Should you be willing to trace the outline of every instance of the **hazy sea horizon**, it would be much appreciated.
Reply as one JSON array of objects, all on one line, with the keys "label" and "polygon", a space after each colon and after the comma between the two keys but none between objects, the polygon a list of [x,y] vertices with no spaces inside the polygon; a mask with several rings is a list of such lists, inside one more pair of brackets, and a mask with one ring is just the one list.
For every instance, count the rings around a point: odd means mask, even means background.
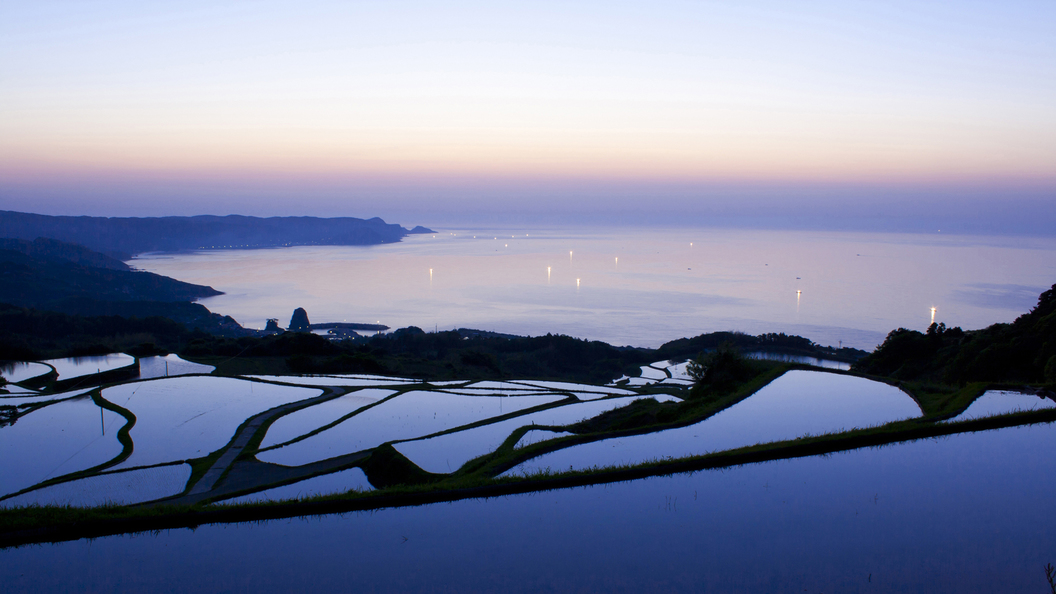
[{"label": "hazy sea horizon", "polygon": [[216,288],[226,294],[199,301],[213,312],[231,316],[248,328],[263,328],[268,317],[286,326],[294,308],[305,307],[313,323],[342,321],[385,324],[393,328],[416,326],[428,331],[465,327],[521,335],[563,334],[621,345],[655,347],[674,339],[715,331],[780,332],[802,335],[820,344],[872,350],[895,327],[924,330],[933,320],[970,330],[1012,320],[1035,305],[1039,294],[1056,282],[1056,238],[1028,238],[999,235],[972,235],[643,227],[462,227],[435,228],[436,234],[412,235],[398,243],[369,246],[308,246],[254,250],[206,250],[190,253],[140,255],[130,263],[137,268]]}]

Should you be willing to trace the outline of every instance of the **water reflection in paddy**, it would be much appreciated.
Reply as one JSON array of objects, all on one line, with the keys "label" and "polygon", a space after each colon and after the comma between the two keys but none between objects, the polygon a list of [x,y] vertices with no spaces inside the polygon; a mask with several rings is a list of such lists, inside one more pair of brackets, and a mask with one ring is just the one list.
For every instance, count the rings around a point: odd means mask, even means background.
[{"label": "water reflection in paddy", "polygon": [[632,464],[658,459],[684,457],[761,443],[791,439],[808,434],[819,434],[872,426],[921,415],[920,409],[907,394],[889,385],[852,376],[796,370],[786,373],[747,399],[697,424],[653,433],[608,439],[559,450],[527,461],[508,471],[506,475],[518,475],[549,470],[555,471]]},{"label": "water reflection in paddy", "polygon": [[48,505],[84,507],[112,504],[128,505],[159,499],[182,493],[191,474],[191,467],[187,464],[171,465],[107,473],[45,487],[0,502],[0,506],[7,507],[31,505]]},{"label": "water reflection in paddy", "polygon": [[350,387],[373,386],[400,386],[413,384],[412,380],[340,377],[330,376],[285,376],[263,375],[245,376],[253,379],[311,386],[335,386]]},{"label": "water reflection in paddy", "polygon": [[446,388],[443,390],[448,393],[472,396],[497,396],[518,397],[532,395],[538,395],[547,391],[539,389],[532,389],[525,386],[524,389],[518,390],[481,388],[468,387]]},{"label": "water reflection in paddy", "polygon": [[27,362],[0,363],[0,375],[7,381],[11,383],[16,383],[43,375],[52,371],[51,367],[40,363]]},{"label": "water reflection in paddy", "polygon": [[87,469],[111,460],[121,454],[122,448],[115,435],[126,422],[124,417],[96,405],[89,397],[54,403],[18,418],[14,424],[0,429],[0,496],[16,492],[48,479]]},{"label": "water reflection in paddy", "polygon": [[216,367],[186,361],[173,353],[165,356],[144,357],[139,359],[139,379],[148,379],[193,374],[207,374],[212,372]]},{"label": "water reflection in paddy", "polygon": [[632,391],[618,388],[565,382],[553,381],[520,380],[515,383],[538,387],[553,390],[559,390],[589,392],[611,395],[632,395],[637,394]]},{"label": "water reflection in paddy", "polygon": [[396,381],[410,383],[421,383],[423,380],[416,379],[404,378],[367,374],[328,374],[324,377],[350,378],[353,379],[376,380],[391,381]]},{"label": "water reflection in paddy", "polygon": [[54,367],[58,374],[58,380],[66,380],[126,367],[135,363],[135,358],[126,354],[118,354],[100,356],[77,357],[49,360],[44,362]]},{"label": "water reflection in paddy", "polygon": [[850,370],[851,364],[845,362],[806,356],[764,352],[752,352],[745,355],[750,358],[804,364],[829,369],[846,370]]},{"label": "water reflection in paddy", "polygon": [[260,383],[230,378],[206,376],[187,376],[124,384],[102,390],[102,398],[129,410],[136,416],[137,422],[130,432],[134,447],[132,455],[117,467],[124,468],[149,465],[204,456],[225,445],[232,437],[237,427],[249,417],[279,405],[320,395],[322,390]]},{"label": "water reflection in paddy", "polygon": [[1020,392],[991,390],[986,392],[977,399],[962,413],[948,422],[954,422],[1021,411],[1037,410],[1056,407],[1056,402],[1045,397]]},{"label": "water reflection in paddy", "polygon": [[497,381],[478,381],[466,386],[467,389],[487,389],[504,391],[531,390],[534,388],[533,387],[518,383]]},{"label": "water reflection in paddy", "polygon": [[20,548],[0,551],[0,581],[7,591],[182,591],[553,592],[602,591],[625,592],[1047,592],[1043,566],[1056,560],[1056,515],[1047,512],[1056,493],[1056,426],[1050,424],[962,435],[837,454],[567,490],[254,524],[214,526]]},{"label": "water reflection in paddy", "polygon": [[6,384],[0,388],[0,398],[10,395],[37,394],[39,391],[29,388],[25,388],[12,384]]},{"label": "water reflection in paddy", "polygon": [[[493,451],[516,429],[531,425],[565,426],[625,406],[636,400],[647,398],[643,396],[631,396],[569,404],[520,416],[515,418],[427,439],[396,444],[395,448],[422,469],[435,473],[451,473],[470,460]],[[658,401],[675,401],[679,399],[665,395],[656,395]]]},{"label": "water reflection in paddy", "polygon": [[340,493],[344,493],[351,490],[360,491],[374,490],[364,473],[359,467],[311,478],[290,484],[226,500],[221,503],[227,504],[261,502],[297,499]]},{"label": "water reflection in paddy", "polygon": [[25,393],[14,396],[0,396],[0,406],[8,405],[12,406],[27,407],[28,405],[39,404],[52,401],[62,400],[82,395],[94,389],[95,388],[84,388],[67,392],[52,394],[41,394],[33,392]]},{"label": "water reflection in paddy", "polygon": [[419,437],[498,416],[565,399],[564,395],[542,395],[507,397],[454,395],[438,392],[415,391],[402,394],[364,411],[335,426],[296,443],[276,449],[260,452],[256,457],[262,461],[291,466],[300,465],[375,447],[389,441]]},{"label": "water reflection in paddy", "polygon": [[375,389],[367,388],[298,410],[278,418],[269,428],[259,448],[265,448],[294,439],[335,421],[348,414],[377,402],[395,392],[391,390]]}]

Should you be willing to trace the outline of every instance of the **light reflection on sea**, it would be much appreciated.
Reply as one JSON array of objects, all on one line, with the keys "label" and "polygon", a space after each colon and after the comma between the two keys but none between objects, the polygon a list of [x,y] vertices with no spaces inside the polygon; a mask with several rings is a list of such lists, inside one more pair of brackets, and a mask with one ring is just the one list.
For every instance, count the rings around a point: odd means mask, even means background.
[{"label": "light reflection on sea", "polygon": [[892,328],[924,329],[930,321],[930,307],[937,307],[936,321],[971,329],[1011,320],[1031,307],[1039,293],[1056,282],[1056,240],[924,235],[781,231],[607,228],[580,230],[478,230],[438,229],[435,235],[410,236],[400,243],[365,247],[329,246],[240,251],[228,250],[141,256],[132,263],[138,268],[213,287],[227,293],[200,303],[249,327],[263,328],[267,318],[274,317],[285,327],[294,308],[306,307],[312,322],[380,322],[394,328],[415,325],[427,330],[466,327],[515,334],[560,333],[622,345],[655,346],[680,337],[721,330],[798,333],[820,343],[873,349]]}]

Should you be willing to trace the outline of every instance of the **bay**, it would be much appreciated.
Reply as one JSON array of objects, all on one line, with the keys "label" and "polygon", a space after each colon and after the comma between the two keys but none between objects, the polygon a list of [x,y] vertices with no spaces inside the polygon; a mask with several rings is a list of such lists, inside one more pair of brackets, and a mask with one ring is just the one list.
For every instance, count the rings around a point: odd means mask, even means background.
[{"label": "bay", "polygon": [[434,235],[411,235],[399,243],[370,246],[311,246],[261,250],[217,250],[175,254],[145,254],[131,262],[137,268],[216,288],[226,294],[200,301],[213,311],[231,316],[247,327],[263,328],[268,317],[286,326],[295,307],[306,307],[312,322],[383,323],[393,328],[415,326],[431,331],[464,327],[522,335],[558,333],[621,345],[653,347],[674,339],[712,331],[779,332],[802,335],[824,345],[873,349],[890,330],[900,327],[924,330],[932,320],[931,308],[936,308],[935,321],[972,330],[1012,319],[1033,307],[1039,294],[1056,282],[1056,239],[943,235],[664,228],[508,229],[441,229]]}]

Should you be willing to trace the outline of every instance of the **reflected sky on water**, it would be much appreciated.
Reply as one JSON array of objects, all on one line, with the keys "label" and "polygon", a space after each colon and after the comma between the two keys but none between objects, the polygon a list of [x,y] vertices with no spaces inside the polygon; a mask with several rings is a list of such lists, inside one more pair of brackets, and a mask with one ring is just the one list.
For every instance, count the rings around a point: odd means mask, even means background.
[{"label": "reflected sky on water", "polygon": [[1014,592],[1045,591],[1044,564],[1056,561],[1056,516],[1048,512],[1056,492],[1055,425],[1036,425],[816,457],[592,487],[372,512],[161,532],[0,551],[0,578],[7,591],[102,591],[162,588],[167,591],[280,591],[314,589],[387,592],[462,591],[538,592],[542,591],[697,592],[705,590],[759,592]]},{"label": "reflected sky on water", "polygon": [[226,293],[200,302],[249,326],[263,328],[267,318],[274,317],[285,327],[295,307],[306,307],[312,322],[380,322],[394,328],[415,325],[425,329],[466,327],[518,334],[560,333],[622,345],[655,346],[680,337],[721,330],[795,333],[827,345],[873,349],[892,328],[925,329],[936,307],[936,321],[971,329],[1010,320],[1029,309],[1056,278],[1056,240],[890,234],[738,230],[621,228],[580,230],[511,230],[499,231],[440,229],[436,235],[410,236],[400,243],[366,247],[330,246],[143,256],[132,262],[136,267],[191,282],[210,285]]}]

